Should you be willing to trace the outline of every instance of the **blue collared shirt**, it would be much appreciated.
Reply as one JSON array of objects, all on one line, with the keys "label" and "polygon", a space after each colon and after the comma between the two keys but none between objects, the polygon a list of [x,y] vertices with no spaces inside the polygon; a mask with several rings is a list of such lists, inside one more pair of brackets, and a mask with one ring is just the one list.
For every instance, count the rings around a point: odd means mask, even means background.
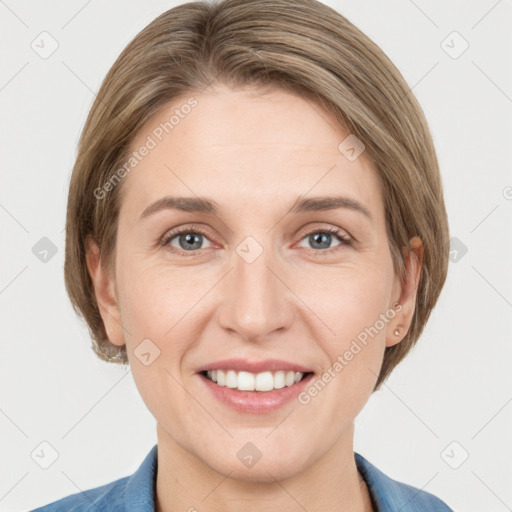
[{"label": "blue collared shirt", "polygon": [[[68,496],[39,508],[33,510],[33,512],[155,512],[155,495],[157,468],[157,445],[155,445],[134,474],[117,480],[108,484]],[[366,482],[377,512],[454,512],[446,504],[434,495],[404,483],[399,482],[388,477],[358,453],[354,452],[356,466]]]}]

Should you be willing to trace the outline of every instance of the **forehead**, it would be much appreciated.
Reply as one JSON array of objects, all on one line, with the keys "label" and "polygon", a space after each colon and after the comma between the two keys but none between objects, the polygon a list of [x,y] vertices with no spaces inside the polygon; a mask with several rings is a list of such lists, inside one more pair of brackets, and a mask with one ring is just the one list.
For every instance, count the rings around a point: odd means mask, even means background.
[{"label": "forehead", "polygon": [[375,217],[382,215],[382,201],[376,172],[364,152],[354,161],[349,161],[337,147],[350,134],[334,117],[315,103],[291,93],[278,89],[264,91],[254,88],[232,90],[224,86],[211,91],[184,95],[166,106],[145,123],[136,135],[131,145],[131,151],[137,151],[145,145],[151,148],[127,176],[123,184],[122,208],[139,214],[152,202],[166,195],[211,197],[224,208],[240,206],[260,210],[267,210],[284,201],[291,204],[300,196],[336,195],[340,194],[351,197],[365,204]]}]

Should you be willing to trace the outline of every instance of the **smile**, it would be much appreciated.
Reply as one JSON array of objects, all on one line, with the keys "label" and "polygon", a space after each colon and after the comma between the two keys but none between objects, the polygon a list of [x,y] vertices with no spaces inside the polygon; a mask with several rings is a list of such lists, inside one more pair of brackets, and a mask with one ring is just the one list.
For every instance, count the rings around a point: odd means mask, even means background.
[{"label": "smile", "polygon": [[307,373],[291,371],[279,370],[274,372],[266,371],[255,374],[247,371],[225,370],[218,369],[216,370],[209,370],[202,372],[205,377],[219,386],[223,386],[240,391],[252,391],[267,392],[292,386],[296,383],[300,382]]}]

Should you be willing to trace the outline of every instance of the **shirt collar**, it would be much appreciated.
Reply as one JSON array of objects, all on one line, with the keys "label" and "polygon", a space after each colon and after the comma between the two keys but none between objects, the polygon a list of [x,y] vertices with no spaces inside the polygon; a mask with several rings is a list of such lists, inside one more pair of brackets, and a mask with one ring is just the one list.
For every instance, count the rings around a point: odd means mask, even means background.
[{"label": "shirt collar", "polygon": [[375,507],[377,512],[429,512],[451,510],[442,502],[436,497],[424,491],[402,482],[392,479],[372,464],[361,455],[354,452],[356,466],[366,482]]},{"label": "shirt collar", "polygon": [[125,507],[127,512],[155,512],[156,508],[155,504],[156,490],[157,460],[157,444],[155,444],[135,473],[128,478],[125,490]]}]

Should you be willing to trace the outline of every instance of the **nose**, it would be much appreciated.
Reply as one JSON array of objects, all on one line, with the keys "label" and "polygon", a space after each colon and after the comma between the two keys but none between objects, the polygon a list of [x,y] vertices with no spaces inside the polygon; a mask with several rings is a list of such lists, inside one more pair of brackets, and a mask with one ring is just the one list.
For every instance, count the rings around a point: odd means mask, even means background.
[{"label": "nose", "polygon": [[254,251],[263,250],[256,245],[249,243],[249,249],[244,252],[248,246],[241,245],[233,256],[233,268],[223,281],[218,316],[218,320],[222,328],[239,334],[243,338],[252,342],[261,342],[279,331],[286,331],[293,323],[295,316],[294,300],[296,299],[288,283],[289,278],[283,264],[273,255],[271,249],[265,248],[253,261]]}]

